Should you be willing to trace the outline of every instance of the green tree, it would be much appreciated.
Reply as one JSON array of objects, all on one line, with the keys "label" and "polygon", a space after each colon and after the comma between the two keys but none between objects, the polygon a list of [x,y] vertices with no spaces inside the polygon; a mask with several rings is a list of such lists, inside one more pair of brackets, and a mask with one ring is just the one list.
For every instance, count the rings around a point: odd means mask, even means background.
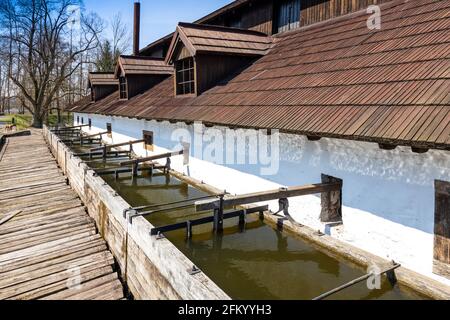
[{"label": "green tree", "polygon": [[99,72],[113,72],[115,67],[115,60],[110,41],[106,40],[101,44],[98,57],[96,63],[98,73]]}]

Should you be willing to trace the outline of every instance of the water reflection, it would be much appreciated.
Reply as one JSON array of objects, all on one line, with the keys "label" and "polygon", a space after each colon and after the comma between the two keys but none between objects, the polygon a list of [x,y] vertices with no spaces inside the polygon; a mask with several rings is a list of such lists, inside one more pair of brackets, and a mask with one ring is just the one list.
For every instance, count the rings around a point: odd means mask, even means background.
[{"label": "water reflection", "polygon": [[[212,231],[212,223],[194,227],[192,239],[186,239],[185,229],[166,233],[166,237],[175,245],[229,295],[235,299],[310,299],[362,275],[365,271],[316,249],[313,245],[293,237],[264,223],[257,215],[250,215],[245,226],[239,226],[237,218],[225,221],[223,234],[215,235]],[[121,195],[132,206],[152,205],[205,196],[206,194],[170,176],[159,173],[132,178],[127,172],[117,179],[112,175],[104,176],[105,181]],[[333,296],[332,299],[422,299],[420,295],[405,288],[398,287],[392,288],[384,278],[381,290],[369,291],[364,283],[347,289]],[[211,212],[196,213],[191,207],[148,216],[148,220],[155,226],[160,226],[211,215]],[[100,161],[92,166],[99,168],[111,167]]]}]

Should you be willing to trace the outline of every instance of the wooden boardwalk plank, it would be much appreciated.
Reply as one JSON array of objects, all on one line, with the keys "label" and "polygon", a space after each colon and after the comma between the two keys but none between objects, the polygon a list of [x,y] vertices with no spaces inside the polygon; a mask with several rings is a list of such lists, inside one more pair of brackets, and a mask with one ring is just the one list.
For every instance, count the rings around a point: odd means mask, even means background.
[{"label": "wooden boardwalk plank", "polygon": [[4,154],[0,162],[0,238],[0,299],[87,299],[120,300],[124,298],[123,288],[115,268],[114,259],[107,246],[96,230],[95,222],[87,213],[76,193],[66,183],[66,179],[49,151],[39,130],[32,130],[32,136],[10,138],[4,150]]}]

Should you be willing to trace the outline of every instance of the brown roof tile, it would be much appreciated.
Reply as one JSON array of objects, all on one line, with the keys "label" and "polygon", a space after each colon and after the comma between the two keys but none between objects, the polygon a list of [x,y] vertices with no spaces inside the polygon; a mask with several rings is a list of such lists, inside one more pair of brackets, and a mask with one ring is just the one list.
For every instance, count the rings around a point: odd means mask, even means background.
[{"label": "brown roof tile", "polygon": [[200,52],[215,53],[260,56],[265,55],[272,45],[272,38],[263,33],[255,31],[234,28],[213,26],[188,23],[180,23],[174,35],[168,54],[166,58],[166,62],[170,61],[180,39],[193,56]]},{"label": "brown roof tile", "polygon": [[165,63],[163,59],[160,59],[151,57],[129,56],[120,56],[119,59],[115,75],[118,76],[121,69],[125,75],[158,75],[162,74],[165,75],[169,75],[173,74],[173,68]]},{"label": "brown roof tile", "polygon": [[168,78],[143,94],[124,102],[118,100],[115,94],[97,103],[75,108],[79,112],[108,114],[122,116],[134,116],[150,119],[161,119],[185,121],[200,121],[217,124],[248,128],[273,128],[292,133],[435,148],[450,149],[450,1],[422,0],[409,1],[395,0],[382,5],[382,30],[368,30],[366,24],[367,14],[363,11],[302,28],[274,37],[274,46],[267,54],[236,76],[196,97],[184,98],[173,98],[173,77]]},{"label": "brown roof tile", "polygon": [[107,86],[112,85],[118,85],[118,81],[115,77],[113,73],[112,73],[91,72],[90,74],[89,72],[88,83],[88,87],[94,86],[107,85]]}]

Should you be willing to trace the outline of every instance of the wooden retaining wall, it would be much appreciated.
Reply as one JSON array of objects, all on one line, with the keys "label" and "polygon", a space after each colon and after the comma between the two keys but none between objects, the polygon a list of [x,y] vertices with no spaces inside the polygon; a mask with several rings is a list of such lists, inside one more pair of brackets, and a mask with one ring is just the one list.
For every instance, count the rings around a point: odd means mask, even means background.
[{"label": "wooden retaining wall", "polygon": [[79,158],[74,156],[68,147],[63,144],[57,136],[50,132],[48,128],[44,128],[44,137],[63,171],[69,179],[71,186],[78,194],[87,208],[90,215],[95,220],[100,233],[107,242],[122,272],[121,276],[128,286],[129,290],[136,299],[166,299],[209,300],[226,300],[231,299],[216,284],[203,273],[190,275],[189,270],[193,268],[193,263],[167,239],[158,239],[149,235],[152,226],[144,217],[135,217],[131,225],[123,216],[123,212],[131,206],[100,178],[92,176],[94,172]]}]

